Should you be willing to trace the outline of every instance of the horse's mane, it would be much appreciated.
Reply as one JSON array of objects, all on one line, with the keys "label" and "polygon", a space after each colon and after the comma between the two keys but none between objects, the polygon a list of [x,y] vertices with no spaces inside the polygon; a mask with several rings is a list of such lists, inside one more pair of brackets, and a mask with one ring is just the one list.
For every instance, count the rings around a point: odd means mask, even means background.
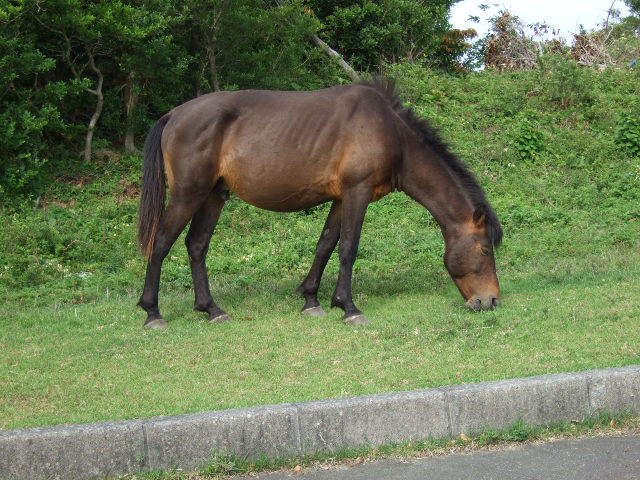
[{"label": "horse's mane", "polygon": [[381,94],[392,109],[416,135],[423,144],[433,151],[447,169],[458,179],[459,183],[466,193],[477,213],[484,214],[486,219],[487,231],[493,245],[497,248],[501,243],[503,234],[501,225],[495,212],[487,200],[484,191],[475,177],[464,163],[449,149],[449,145],[442,140],[438,133],[437,129],[432,126],[426,118],[419,118],[411,108],[405,107],[397,93],[394,80],[380,77],[371,82],[362,82],[362,84],[371,87]]}]

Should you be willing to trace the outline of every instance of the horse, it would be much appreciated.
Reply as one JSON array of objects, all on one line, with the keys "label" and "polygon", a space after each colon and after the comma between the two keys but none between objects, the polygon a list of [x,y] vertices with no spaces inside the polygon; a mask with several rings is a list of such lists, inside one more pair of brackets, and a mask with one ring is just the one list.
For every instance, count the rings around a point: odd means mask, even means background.
[{"label": "horse", "polygon": [[[158,300],[161,266],[172,245],[190,221],[186,240],[195,294],[195,310],[207,313],[209,322],[226,322],[232,318],[215,303],[211,295],[205,263],[210,240],[230,191],[253,206],[281,213],[305,210],[327,202],[333,202],[319,239],[310,271],[298,289],[305,301],[301,312],[315,317],[324,314],[317,295],[323,271],[339,240],[340,268],[331,306],[344,310],[343,322],[355,325],[370,323],[352,300],[352,272],[367,206],[393,191],[402,191],[427,209],[439,224],[445,243],[444,265],[471,310],[491,310],[499,304],[500,290],[493,251],[502,243],[502,227],[476,178],[441,139],[436,129],[403,105],[391,80],[378,80],[309,91],[272,91],[248,90],[217,92],[203,95],[174,108],[152,127],[145,141],[138,235],[139,245],[148,262],[143,292],[138,303],[148,314],[143,327],[153,329],[168,327],[159,310]],[[166,184],[169,189],[169,200],[165,209]]]}]

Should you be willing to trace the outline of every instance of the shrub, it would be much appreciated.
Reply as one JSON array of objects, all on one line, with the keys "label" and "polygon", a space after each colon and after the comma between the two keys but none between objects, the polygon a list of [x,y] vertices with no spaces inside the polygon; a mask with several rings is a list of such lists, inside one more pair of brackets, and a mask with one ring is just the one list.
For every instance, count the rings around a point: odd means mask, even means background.
[{"label": "shrub", "polygon": [[550,54],[540,58],[539,80],[548,101],[564,109],[576,106],[583,107],[590,104],[594,101],[594,92],[593,88],[595,72],[591,69],[580,66],[577,62],[559,54]]},{"label": "shrub", "polygon": [[[620,114],[619,120],[616,126],[614,138],[617,145],[625,152],[634,157],[640,157],[640,115],[635,115],[625,112]],[[638,113],[640,113],[640,109],[636,109]]]},{"label": "shrub", "polygon": [[520,159],[526,162],[533,161],[544,150],[545,144],[545,137],[541,127],[541,115],[536,110],[526,110],[518,115],[512,134],[514,147]]}]

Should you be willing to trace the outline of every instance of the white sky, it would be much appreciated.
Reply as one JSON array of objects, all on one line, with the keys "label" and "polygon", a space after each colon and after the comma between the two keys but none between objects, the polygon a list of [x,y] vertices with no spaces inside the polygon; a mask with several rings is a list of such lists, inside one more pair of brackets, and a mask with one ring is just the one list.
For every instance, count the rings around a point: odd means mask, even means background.
[{"label": "white sky", "polygon": [[[629,11],[625,3],[621,0],[567,0],[462,0],[451,8],[451,24],[457,29],[476,28],[481,39],[486,33],[489,25],[486,20],[490,17],[496,16],[500,10],[506,9],[512,14],[518,16],[523,23],[528,24],[539,22],[546,22],[550,27],[560,30],[560,36],[570,41],[572,38],[571,33],[578,33],[582,24],[586,30],[599,28],[606,19],[609,7],[614,3],[614,8],[620,11],[622,17],[629,15]],[[467,20],[470,15],[479,16],[481,20],[479,24]],[[490,10],[483,11],[478,7],[482,4],[490,5]]]}]

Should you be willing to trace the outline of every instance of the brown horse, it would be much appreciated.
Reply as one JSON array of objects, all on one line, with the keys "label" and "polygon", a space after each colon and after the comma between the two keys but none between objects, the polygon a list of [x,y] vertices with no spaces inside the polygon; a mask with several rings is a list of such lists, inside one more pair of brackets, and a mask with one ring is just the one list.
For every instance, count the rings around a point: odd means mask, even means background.
[{"label": "brown horse", "polygon": [[[166,328],[158,307],[158,293],[162,261],[183,229],[192,221],[186,238],[195,292],[195,310],[207,312],[211,322],[230,321],[230,317],[212,300],[205,264],[210,239],[230,190],[252,205],[279,212],[299,211],[330,201],[332,206],[316,248],[316,255],[309,273],[299,288],[306,301],[302,312],[314,316],[324,314],[316,295],[327,262],[339,239],[339,277],[331,305],[344,309],[344,322],[361,325],[369,322],[351,300],[352,269],[356,255],[367,205],[393,191],[403,191],[430,211],[440,226],[446,244],[445,265],[469,307],[474,310],[492,309],[499,304],[499,284],[495,269],[494,250],[501,242],[502,228],[476,179],[439,138],[426,120],[419,120],[410,109],[403,108],[391,82],[380,81],[305,92],[257,91],[218,92],[202,96],[172,109],[151,129],[145,144],[139,231],[139,243],[148,260],[144,290],[138,304],[148,313],[145,328]],[[165,173],[171,198],[165,210]]]}]

